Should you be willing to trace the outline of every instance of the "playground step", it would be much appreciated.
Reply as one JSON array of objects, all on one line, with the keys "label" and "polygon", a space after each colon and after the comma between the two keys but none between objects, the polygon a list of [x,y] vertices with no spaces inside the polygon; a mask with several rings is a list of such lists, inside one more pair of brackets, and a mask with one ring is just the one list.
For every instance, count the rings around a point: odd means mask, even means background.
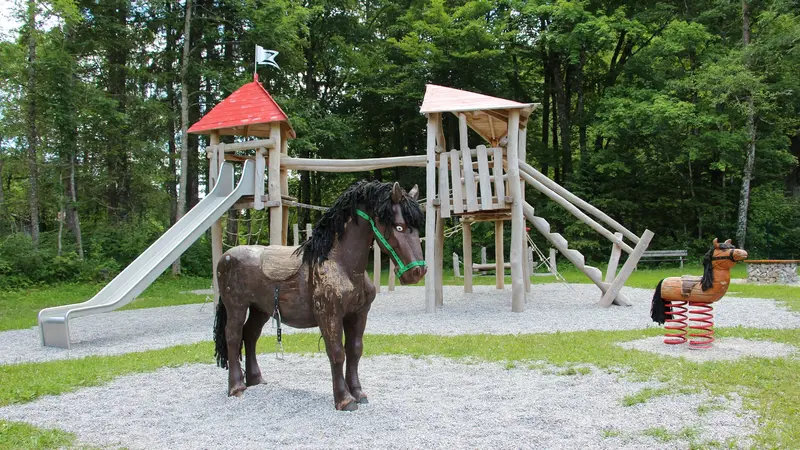
[{"label": "playground step", "polygon": [[550,226],[549,222],[545,219],[537,216],[533,216],[532,221],[533,225],[541,232],[539,233],[545,234],[543,233],[545,232],[541,230],[546,230],[546,232],[550,232]]},{"label": "playground step", "polygon": [[566,249],[561,253],[564,253],[573,264],[580,268],[585,267],[585,259],[583,255],[578,250],[572,249]]},{"label": "playground step", "polygon": [[[605,293],[609,286],[608,284],[603,282],[603,275],[600,269],[585,264],[585,257],[578,250],[568,248],[568,241],[558,233],[550,233],[550,223],[545,219],[534,215],[534,210],[529,204],[523,203],[523,211],[526,218],[537,230],[541,234],[574,265],[581,271],[596,285]],[[626,305],[630,304],[622,293],[618,293],[615,301],[620,304]]]},{"label": "playground step", "polygon": [[568,249],[568,242],[563,236],[558,233],[549,233],[549,239],[554,245],[558,249],[563,252],[564,250]]}]

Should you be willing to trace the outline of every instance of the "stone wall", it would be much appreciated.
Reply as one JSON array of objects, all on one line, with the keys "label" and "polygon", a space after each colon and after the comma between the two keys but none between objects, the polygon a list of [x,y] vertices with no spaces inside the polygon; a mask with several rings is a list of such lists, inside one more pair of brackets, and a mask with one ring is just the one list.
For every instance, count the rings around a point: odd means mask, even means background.
[{"label": "stone wall", "polygon": [[778,283],[785,284],[798,282],[797,267],[797,263],[747,263],[748,277],[748,282]]}]

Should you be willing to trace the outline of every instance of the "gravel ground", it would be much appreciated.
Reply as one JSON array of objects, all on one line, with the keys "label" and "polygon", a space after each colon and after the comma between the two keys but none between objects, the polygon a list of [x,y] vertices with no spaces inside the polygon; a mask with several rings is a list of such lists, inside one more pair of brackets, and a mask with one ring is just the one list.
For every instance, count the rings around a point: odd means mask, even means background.
[{"label": "gravel ground", "polygon": [[[553,283],[533,286],[528,298],[526,312],[511,313],[510,287],[501,292],[490,286],[475,286],[473,294],[464,294],[461,286],[444,286],[444,308],[434,314],[425,314],[424,286],[397,287],[396,292],[379,294],[370,313],[366,333],[371,334],[427,334],[448,335],[471,334],[507,334],[589,330],[616,330],[639,329],[657,326],[649,318],[652,290],[628,288],[622,290],[635,305],[628,307],[601,308],[596,305],[601,293],[593,285]],[[90,355],[109,355],[162,348],[212,339],[213,313],[212,304],[129,310],[79,318],[70,322],[73,349],[67,350],[41,347],[37,328],[0,332],[0,365],[31,361],[80,358]],[[777,305],[774,300],[727,297],[715,305],[715,327],[800,328],[800,315]],[[317,329],[295,330],[286,327],[285,333],[302,332],[318,333]],[[275,334],[268,324],[264,329],[264,334]]]},{"label": "gravel ground", "polygon": [[[622,406],[621,400],[646,388],[664,387],[661,383],[624,381],[624,375],[592,369],[586,375],[559,375],[559,369],[505,368],[499,364],[399,356],[364,358],[361,365],[362,380],[371,402],[352,413],[334,411],[328,362],[323,355],[288,355],[284,362],[276,362],[272,355],[262,355],[262,371],[269,383],[248,389],[242,398],[226,398],[226,374],[212,365],[200,364],[121,377],[106,385],[0,409],[0,418],[74,432],[83,444],[105,446],[122,446],[133,449],[262,448],[435,448],[662,449],[689,448],[688,435],[695,445],[708,446],[711,441],[740,448],[751,446],[747,436],[757,431],[756,417],[743,409],[741,399],[734,395],[729,398],[712,398],[706,395],[673,395],[652,398],[632,406]],[[673,438],[666,440],[654,430],[668,431]],[[700,405],[713,406],[700,414]]]},{"label": "gravel ground", "polygon": [[663,342],[663,336],[660,336],[617,344],[624,348],[650,352],[673,357],[681,357],[691,361],[698,362],[728,360],[733,360],[745,357],[778,358],[793,355],[798,351],[795,347],[787,344],[765,341],[748,340],[740,338],[729,337],[719,338],[713,344],[713,348],[705,350],[701,349],[690,350],[688,344],[674,345],[668,345]]}]

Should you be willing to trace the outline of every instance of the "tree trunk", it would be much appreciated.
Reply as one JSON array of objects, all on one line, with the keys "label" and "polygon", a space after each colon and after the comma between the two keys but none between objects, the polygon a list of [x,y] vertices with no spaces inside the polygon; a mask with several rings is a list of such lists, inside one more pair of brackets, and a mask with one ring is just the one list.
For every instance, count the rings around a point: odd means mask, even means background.
[{"label": "tree trunk", "polygon": [[84,259],[84,253],[82,245],[82,235],[79,214],[77,208],[77,199],[75,175],[76,170],[75,165],[75,156],[74,151],[77,151],[73,146],[73,152],[70,156],[70,171],[68,189],[69,200],[67,209],[68,219],[68,223],[74,234],[76,241],[77,252],[80,259]]},{"label": "tree trunk", "polygon": [[[790,174],[788,178],[788,187],[789,191],[793,197],[800,197],[800,166],[796,166]],[[800,159],[800,132],[790,138],[791,145],[790,146],[790,151],[794,157]],[[0,195],[2,195],[1,191]]]},{"label": "tree trunk", "polygon": [[[5,217],[5,202],[3,184],[3,168],[5,160],[0,158],[0,221]],[[2,142],[2,137],[0,137],[0,142]]]},{"label": "tree trunk", "polygon": [[[551,92],[552,106],[551,135],[552,133],[552,151],[551,155],[553,164],[554,174],[553,180],[557,183],[561,183],[561,173],[559,159],[558,157],[560,153],[559,150],[558,125],[558,105],[555,98],[555,92]],[[551,74],[551,83],[552,81],[552,72]]]},{"label": "tree trunk", "polygon": [[[187,81],[187,77],[191,40],[191,24],[192,0],[186,0],[184,23],[184,39],[181,68],[180,72],[181,94],[181,137],[180,192],[178,197],[176,221],[182,217],[186,210],[189,164],[188,146],[189,96]],[[173,265],[173,274],[180,273],[180,257]]]},{"label": "tree trunk", "polygon": [[587,57],[586,52],[583,48],[580,52],[580,59],[575,78],[574,77],[577,95],[577,103],[575,115],[579,128],[579,143],[580,167],[580,171],[584,173],[588,170],[589,158],[587,144],[587,122],[585,118],[585,113],[584,76],[584,70]]},{"label": "tree trunk", "polygon": [[555,95],[558,113],[558,123],[561,134],[561,162],[562,182],[566,182],[572,172],[571,126],[571,121],[569,112],[571,92],[568,92],[570,70],[568,67],[566,75],[562,70],[560,58],[558,58],[554,61],[553,68],[553,76]]},{"label": "tree trunk", "polygon": [[35,0],[29,0],[27,12],[28,40],[28,73],[27,96],[27,117],[28,121],[27,128],[29,173],[29,200],[31,227],[31,237],[34,245],[38,245],[39,237],[39,222],[37,160],[37,145],[38,137],[36,127],[36,101],[35,97],[36,87],[36,73],[35,69],[36,57],[36,16],[37,12]]},{"label": "tree trunk", "polygon": [[541,170],[544,175],[549,176],[549,143],[550,121],[551,75],[548,60],[546,53],[543,53],[544,80],[542,102],[542,136],[541,140],[544,157],[542,159]]},{"label": "tree trunk", "polygon": [[[747,97],[747,124],[748,142],[746,152],[746,160],[743,172],[742,184],[740,194],[736,237],[737,241],[737,245],[741,248],[745,247],[749,206],[750,185],[753,175],[755,161],[756,143],[755,109],[752,93]],[[743,43],[745,54],[745,68],[749,70],[748,58],[746,54],[750,41],[750,15],[749,6],[747,0],[742,0],[743,39]]]}]

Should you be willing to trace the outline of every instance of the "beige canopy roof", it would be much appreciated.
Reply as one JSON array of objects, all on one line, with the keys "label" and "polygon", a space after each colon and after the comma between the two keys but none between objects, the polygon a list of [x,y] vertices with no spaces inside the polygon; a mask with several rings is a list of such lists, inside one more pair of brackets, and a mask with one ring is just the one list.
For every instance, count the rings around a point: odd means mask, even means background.
[{"label": "beige canopy roof", "polygon": [[531,113],[540,104],[534,103],[521,103],[509,100],[432,84],[428,84],[420,111],[424,114],[450,112],[454,114],[464,113],[469,126],[480,135],[489,142],[497,142],[509,132],[507,125],[509,110],[516,109],[520,110],[520,127],[524,128]]}]

